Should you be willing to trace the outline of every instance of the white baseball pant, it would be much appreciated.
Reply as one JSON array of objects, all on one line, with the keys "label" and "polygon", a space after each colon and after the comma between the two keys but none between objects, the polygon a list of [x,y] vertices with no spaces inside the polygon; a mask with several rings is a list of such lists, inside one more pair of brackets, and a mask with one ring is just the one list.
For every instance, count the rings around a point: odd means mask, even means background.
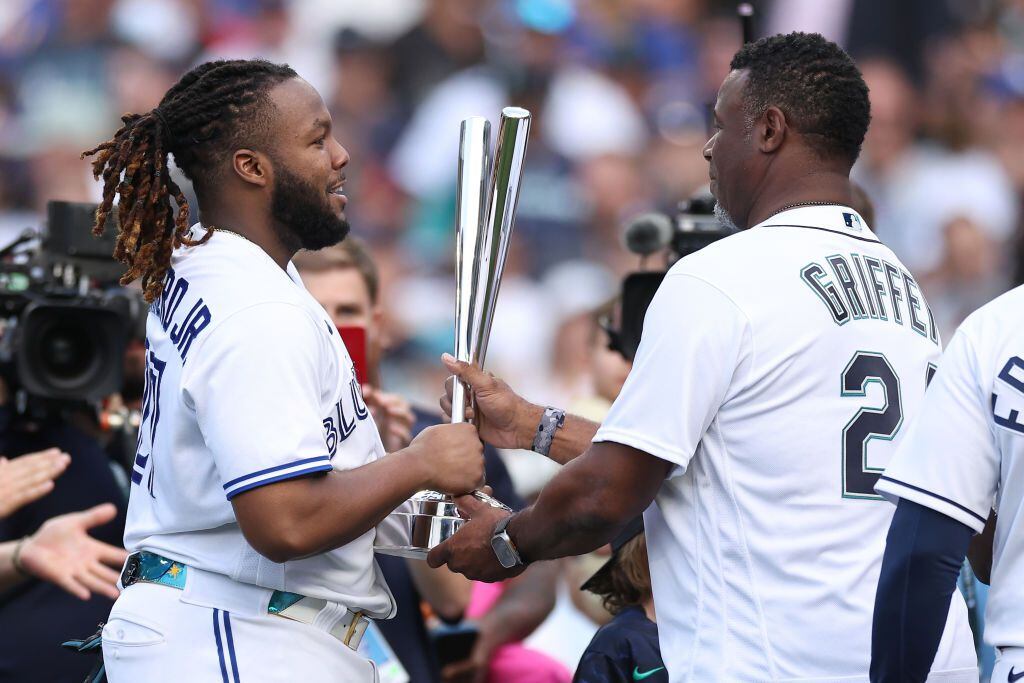
[{"label": "white baseball pant", "polygon": [[109,683],[161,682],[230,683],[293,681],[305,683],[377,683],[377,674],[372,663],[321,628],[252,609],[239,611],[190,602],[188,592],[157,584],[137,583],[124,590],[116,602],[103,631],[103,655]]}]

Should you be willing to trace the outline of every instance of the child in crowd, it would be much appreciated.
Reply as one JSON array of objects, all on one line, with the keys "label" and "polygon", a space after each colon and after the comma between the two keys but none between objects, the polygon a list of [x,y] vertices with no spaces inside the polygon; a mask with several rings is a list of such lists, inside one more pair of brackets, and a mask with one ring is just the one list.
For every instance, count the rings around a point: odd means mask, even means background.
[{"label": "child in crowd", "polygon": [[581,587],[602,597],[605,606],[615,617],[598,631],[582,657],[574,678],[574,683],[613,683],[639,681],[650,683],[668,683],[669,679],[660,652],[648,563],[648,558],[642,517],[636,517],[612,542],[612,557]]}]

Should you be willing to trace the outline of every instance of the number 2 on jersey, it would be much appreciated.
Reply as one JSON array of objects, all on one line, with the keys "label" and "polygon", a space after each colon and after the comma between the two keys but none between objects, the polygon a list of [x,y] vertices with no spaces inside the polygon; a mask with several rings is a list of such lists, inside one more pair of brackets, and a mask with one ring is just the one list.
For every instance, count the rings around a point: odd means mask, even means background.
[{"label": "number 2 on jersey", "polygon": [[857,351],[841,375],[842,397],[866,397],[869,383],[877,382],[883,386],[885,402],[881,408],[862,407],[844,428],[842,434],[842,497],[881,500],[873,490],[884,468],[869,467],[867,463],[867,444],[874,439],[892,441],[899,429],[903,420],[900,386],[899,378],[884,355],[877,353]]}]

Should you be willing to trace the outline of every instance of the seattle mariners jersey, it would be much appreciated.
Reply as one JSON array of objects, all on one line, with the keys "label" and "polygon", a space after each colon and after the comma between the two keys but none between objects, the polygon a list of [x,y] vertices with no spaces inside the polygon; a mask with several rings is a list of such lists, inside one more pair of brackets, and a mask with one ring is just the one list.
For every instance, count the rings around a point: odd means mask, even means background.
[{"label": "seattle mariners jersey", "polygon": [[233,514],[231,498],[253,488],[313,473],[354,468],[383,457],[384,451],[373,420],[363,402],[349,355],[324,310],[306,291],[291,263],[285,273],[259,246],[231,233],[216,232],[207,244],[175,250],[162,295],[152,306],[147,321],[146,386],[124,541],[130,550],[148,550],[243,582],[337,602],[379,618],[393,614],[393,601],[373,557],[374,529],[334,551],[280,564],[263,557],[247,543]]},{"label": "seattle mariners jersey", "polygon": [[1015,288],[978,310],[965,320],[946,349],[918,416],[908,424],[907,434],[876,489],[890,499],[905,498],[943,513],[980,532],[992,507],[999,512],[995,533],[991,589],[986,613],[985,640],[996,647],[1024,647],[1024,529],[1020,528],[1024,507],[1024,287]]},{"label": "seattle mariners jersey", "polygon": [[[646,316],[641,345],[626,384],[594,440],[625,443],[676,465],[644,517],[662,652],[672,681],[867,681],[874,596],[892,510],[873,489],[923,394],[930,365],[939,355],[939,341],[930,312],[914,278],[853,210],[838,205],[793,208],[678,261],[667,275]],[[975,657],[963,600],[956,595],[934,670],[946,672],[943,681],[976,681]]]}]

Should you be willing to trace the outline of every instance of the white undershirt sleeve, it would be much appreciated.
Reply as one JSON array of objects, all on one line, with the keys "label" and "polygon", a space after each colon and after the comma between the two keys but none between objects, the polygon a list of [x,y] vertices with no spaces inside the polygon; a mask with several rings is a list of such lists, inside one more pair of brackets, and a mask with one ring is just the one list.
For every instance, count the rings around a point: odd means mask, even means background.
[{"label": "white undershirt sleeve", "polygon": [[678,465],[674,475],[685,471],[701,440],[730,391],[738,372],[753,357],[749,320],[732,300],[714,286],[695,276],[684,273],[669,273],[657,292],[646,314],[641,343],[627,381],[593,440],[621,443]]}]

